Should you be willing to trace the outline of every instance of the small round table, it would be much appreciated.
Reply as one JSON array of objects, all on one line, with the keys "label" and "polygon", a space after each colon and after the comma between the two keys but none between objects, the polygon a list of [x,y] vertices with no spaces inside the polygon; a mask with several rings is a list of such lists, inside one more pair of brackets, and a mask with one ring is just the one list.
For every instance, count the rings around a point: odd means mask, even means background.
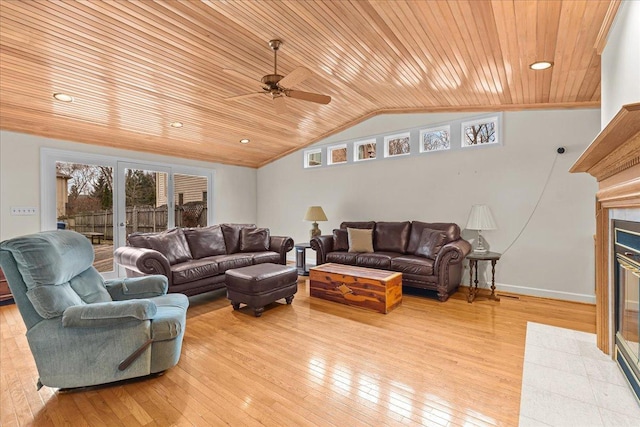
[{"label": "small round table", "polygon": [[[468,302],[471,303],[476,297],[478,285],[478,261],[491,261],[492,270],[491,293],[489,297],[490,300],[500,301],[500,298],[495,293],[495,266],[502,254],[494,252],[479,253],[475,252],[471,252],[467,257],[469,264],[469,289]],[[475,280],[473,280],[473,273],[475,267]]]}]

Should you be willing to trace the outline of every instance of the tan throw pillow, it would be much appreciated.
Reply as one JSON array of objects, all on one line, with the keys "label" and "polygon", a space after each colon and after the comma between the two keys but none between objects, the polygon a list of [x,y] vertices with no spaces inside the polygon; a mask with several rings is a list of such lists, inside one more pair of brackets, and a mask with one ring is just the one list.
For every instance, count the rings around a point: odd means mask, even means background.
[{"label": "tan throw pillow", "polygon": [[373,247],[373,229],[363,229],[347,228],[349,247],[349,252],[367,253],[374,252]]}]

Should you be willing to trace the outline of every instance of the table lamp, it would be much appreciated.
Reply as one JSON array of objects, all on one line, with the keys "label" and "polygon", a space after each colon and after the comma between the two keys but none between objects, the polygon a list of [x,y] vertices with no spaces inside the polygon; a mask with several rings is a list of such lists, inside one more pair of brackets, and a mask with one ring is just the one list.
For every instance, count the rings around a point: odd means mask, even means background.
[{"label": "table lamp", "polygon": [[323,210],[320,206],[310,206],[307,211],[304,219],[307,221],[313,221],[312,228],[310,231],[310,237],[312,238],[321,235],[321,231],[318,227],[317,221],[327,221],[327,218]]},{"label": "table lamp", "polygon": [[484,205],[473,205],[467,222],[466,229],[478,231],[478,237],[476,247],[473,252],[483,254],[488,252],[488,249],[484,247],[484,242],[481,234],[482,230],[493,230],[497,229],[494,219],[488,206]]}]

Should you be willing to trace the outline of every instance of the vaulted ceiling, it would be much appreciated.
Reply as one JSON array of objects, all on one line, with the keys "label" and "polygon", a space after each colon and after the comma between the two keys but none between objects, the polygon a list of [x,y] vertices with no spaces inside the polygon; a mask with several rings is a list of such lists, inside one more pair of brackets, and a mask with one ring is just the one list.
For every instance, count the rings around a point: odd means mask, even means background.
[{"label": "vaulted ceiling", "polygon": [[[619,1],[601,0],[438,0],[342,0],[247,1],[243,0],[98,1],[2,0],[0,4],[0,128],[73,141],[237,165],[258,167],[377,114],[395,112],[476,111],[599,106],[600,98],[600,59],[596,47],[603,42],[602,28],[608,28]],[[267,42],[273,38],[284,41],[278,52],[278,74],[285,75],[303,65],[313,73],[294,89],[329,95],[332,99],[328,106],[287,97],[285,114],[276,114],[270,94],[230,101],[225,98],[261,90],[260,79],[274,70],[274,55]],[[533,72],[528,65],[539,60],[553,61],[554,68]],[[53,99],[54,92],[71,95],[75,100],[69,104]],[[176,121],[184,123],[180,129],[169,126]],[[249,144],[238,143],[243,138],[251,139]]]}]

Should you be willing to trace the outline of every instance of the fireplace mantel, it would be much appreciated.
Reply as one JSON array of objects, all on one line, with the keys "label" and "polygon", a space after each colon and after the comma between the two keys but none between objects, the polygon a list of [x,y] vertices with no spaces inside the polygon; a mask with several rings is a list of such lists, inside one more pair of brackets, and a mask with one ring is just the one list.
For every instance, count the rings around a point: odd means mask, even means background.
[{"label": "fireplace mantel", "polygon": [[613,327],[610,315],[612,311],[611,303],[614,297],[609,271],[611,257],[610,236],[610,209],[640,209],[640,102],[623,106],[618,113],[600,133],[570,169],[571,173],[584,172],[589,173],[597,179],[599,187],[596,197],[596,250],[595,254],[596,282],[596,327],[598,347],[607,354],[612,354]]}]

